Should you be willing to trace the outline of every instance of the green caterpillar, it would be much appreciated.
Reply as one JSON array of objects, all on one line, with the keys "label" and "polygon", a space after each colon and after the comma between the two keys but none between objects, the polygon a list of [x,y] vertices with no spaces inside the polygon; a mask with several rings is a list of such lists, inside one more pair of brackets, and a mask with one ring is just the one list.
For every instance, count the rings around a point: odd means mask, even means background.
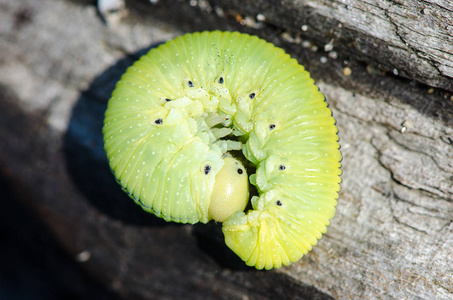
[{"label": "green caterpillar", "polygon": [[[122,188],[145,210],[167,221],[193,224],[213,220],[222,222],[226,244],[249,265],[261,269],[279,268],[297,261],[313,247],[322,236],[334,215],[340,188],[341,158],[335,121],[322,95],[305,69],[281,49],[257,37],[239,33],[215,31],[189,34],[176,38],[150,51],[131,66],[118,82],[106,109],[103,132],[105,147],[110,166]],[[249,182],[258,190],[254,194],[249,191]],[[256,173],[248,176],[246,167]],[[244,212],[246,206],[251,204],[252,209]]]}]

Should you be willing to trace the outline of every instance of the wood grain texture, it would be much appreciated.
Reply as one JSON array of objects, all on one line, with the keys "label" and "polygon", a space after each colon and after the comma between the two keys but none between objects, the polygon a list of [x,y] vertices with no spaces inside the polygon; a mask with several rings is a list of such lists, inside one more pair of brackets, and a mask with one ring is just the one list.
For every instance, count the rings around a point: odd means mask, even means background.
[{"label": "wood grain texture", "polygon": [[265,17],[265,23],[290,31],[292,35],[300,36],[324,45],[328,43],[333,45],[334,49],[369,64],[374,64],[390,72],[433,86],[453,91],[453,5],[450,1],[390,0],[352,0],[348,1],[330,0],[317,1],[313,0],[271,1],[232,1],[213,1],[214,5],[255,17],[257,12]]},{"label": "wood grain texture", "polygon": [[[236,19],[203,10],[199,0],[194,7],[187,1],[179,1],[183,8],[193,9],[186,14],[194,19],[193,28],[207,27],[255,30],[303,60],[314,75],[337,120],[343,155],[343,180],[337,214],[320,243],[298,263],[278,271],[262,272],[246,269],[225,248],[217,227],[207,225],[193,226],[169,224],[141,211],[121,190],[110,173],[103,149],[101,130],[105,105],[116,82],[128,66],[152,45],[178,35],[190,28],[190,22],[173,27],[152,17],[143,20],[130,9],[128,17],[115,25],[105,26],[97,15],[95,7],[85,1],[29,0],[22,1],[0,0],[0,173],[6,178],[18,201],[37,214],[66,252],[77,261],[77,265],[122,299],[170,299],[189,295],[194,298],[243,299],[309,298],[318,299],[382,298],[387,299],[451,299],[453,295],[453,104],[447,93],[432,90],[413,82],[371,71],[362,65],[331,58],[324,64],[320,58],[326,54],[281,39],[275,28],[256,29],[243,25]],[[447,13],[452,10],[440,2],[423,2]],[[352,68],[351,76],[342,75],[345,66]],[[296,11],[286,17],[295,23]],[[390,40],[375,46],[380,51]],[[88,260],[81,259],[81,253],[89,253]],[[392,1],[393,10],[402,6]],[[325,18],[334,24],[334,15]],[[251,4],[244,0],[244,8]],[[274,6],[268,2],[268,10]],[[13,232],[14,228],[3,228]]]},{"label": "wood grain texture", "polygon": [[[453,5],[451,1],[393,0],[290,0],[280,1],[258,0],[206,0],[190,1],[178,0],[158,1],[156,5],[146,4],[142,1],[131,0],[127,2],[131,8],[138,8],[143,13],[171,21],[177,24],[186,23],[202,28],[211,22],[213,16],[223,19],[233,19],[256,34],[271,29],[279,40],[288,40],[301,47],[304,41],[315,44],[321,51],[327,45],[328,52],[336,51],[352,59],[375,66],[386,72],[421,82],[431,86],[453,91]],[[219,21],[216,26],[224,26],[227,22]],[[202,18],[196,18],[195,8]],[[175,6],[179,9],[169,9]]]}]

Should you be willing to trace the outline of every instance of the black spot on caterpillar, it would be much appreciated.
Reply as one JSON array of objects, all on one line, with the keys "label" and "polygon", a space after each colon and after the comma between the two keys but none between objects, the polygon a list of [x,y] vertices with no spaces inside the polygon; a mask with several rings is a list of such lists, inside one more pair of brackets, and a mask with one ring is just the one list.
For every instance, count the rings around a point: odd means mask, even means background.
[{"label": "black spot on caterpillar", "polygon": [[[103,132],[105,147],[111,169],[128,195],[145,210],[168,221],[187,223],[208,222],[212,219],[222,223],[226,244],[249,265],[261,269],[277,268],[297,261],[317,243],[335,215],[341,173],[340,164],[341,157],[335,120],[322,95],[305,69],[281,49],[257,37],[239,33],[214,31],[188,34],[170,41],[152,50],[136,62],[123,76],[112,95],[105,116]],[[255,166],[257,172],[249,176],[242,162]],[[259,194],[249,197],[249,184],[254,185]],[[252,210],[244,211],[249,202]]]},{"label": "black spot on caterpillar", "polygon": [[207,175],[208,175],[211,169],[212,168],[208,165],[207,164],[204,168],[204,174]]}]

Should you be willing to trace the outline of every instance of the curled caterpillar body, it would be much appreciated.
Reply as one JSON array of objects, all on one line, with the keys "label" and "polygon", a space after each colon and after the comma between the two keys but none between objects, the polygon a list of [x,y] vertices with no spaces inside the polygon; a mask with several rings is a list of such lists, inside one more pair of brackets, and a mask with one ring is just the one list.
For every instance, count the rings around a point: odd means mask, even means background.
[{"label": "curled caterpillar body", "polygon": [[[261,269],[278,268],[298,260],[315,245],[335,214],[341,173],[340,164],[341,158],[335,121],[322,95],[304,68],[282,50],[259,38],[245,34],[216,31],[188,34],[170,41],[152,50],[129,68],[118,83],[108,104],[103,128],[105,147],[111,169],[124,190],[144,209],[168,221],[185,223],[208,222],[213,219],[222,223],[226,244],[249,265]],[[243,212],[249,200],[249,182],[256,187],[258,194],[251,197],[251,210]],[[254,166],[257,171],[249,176],[241,161]]]}]

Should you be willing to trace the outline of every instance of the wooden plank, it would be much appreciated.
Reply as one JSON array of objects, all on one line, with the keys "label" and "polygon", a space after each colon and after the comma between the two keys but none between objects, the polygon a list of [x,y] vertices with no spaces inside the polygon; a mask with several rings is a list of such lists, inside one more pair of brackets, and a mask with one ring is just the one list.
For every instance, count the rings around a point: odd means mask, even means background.
[{"label": "wooden plank", "polygon": [[[384,71],[420,82],[431,86],[453,91],[453,5],[451,1],[389,0],[292,0],[279,1],[259,0],[214,0],[182,1],[178,0],[156,1],[155,5],[141,1],[132,0],[127,2],[131,8],[138,8],[141,13],[170,21],[180,26],[203,28],[215,27],[246,30],[264,37],[273,37],[278,40],[289,39],[299,47],[308,42],[313,43],[322,53],[325,46],[330,50],[325,53],[335,51],[346,57],[359,62],[375,66]],[[236,20],[239,26],[232,26],[230,22],[218,20],[215,16],[225,20]]]},{"label": "wooden plank", "polygon": [[[450,299],[453,295],[453,128],[453,105],[449,94],[380,73],[349,60],[329,58],[326,64],[321,58],[329,53],[301,47],[305,37],[290,34],[278,33],[276,19],[265,14],[266,26],[260,29],[242,25],[225,6],[223,18],[215,10],[215,2],[210,2],[211,12],[200,2],[177,2],[192,10],[186,13],[187,18],[200,18],[192,24],[194,29],[221,23],[218,27],[260,32],[269,40],[281,45],[307,63],[334,113],[339,128],[343,155],[343,180],[337,215],[318,246],[298,263],[276,271],[260,272],[245,268],[225,247],[216,226],[168,224],[141,211],[120,189],[109,172],[103,150],[101,131],[104,108],[112,89],[126,67],[150,46],[180,34],[191,27],[186,23],[174,27],[153,17],[143,19],[130,10],[128,17],[108,26],[103,25],[93,5],[81,1],[33,0],[0,0],[0,141],[0,173],[10,182],[17,199],[36,213],[63,247],[82,269],[120,297],[137,299],[174,298],[190,295],[194,298],[247,299],[304,298],[329,299],[371,298]],[[285,2],[284,8],[289,17],[280,26],[290,22],[309,25],[307,33],[316,23],[299,23],[294,20],[308,10],[295,10],[296,5],[313,8],[335,2]],[[334,47],[340,56],[347,52],[357,60],[363,56],[335,42]],[[390,2],[388,11],[396,14],[398,9],[413,2]],[[447,13],[452,9],[443,2],[423,2]],[[326,15],[327,24],[337,24],[339,16]],[[379,45],[395,43],[399,48],[398,39],[389,38]],[[370,3],[362,3],[377,14],[380,10]],[[243,0],[243,8],[255,7],[252,2]],[[266,7],[269,11],[278,6],[269,1]],[[343,74],[345,66],[353,72],[348,77]],[[383,30],[392,28],[384,17]],[[163,14],[158,2],[154,8]],[[201,25],[208,14],[207,25]]]}]

